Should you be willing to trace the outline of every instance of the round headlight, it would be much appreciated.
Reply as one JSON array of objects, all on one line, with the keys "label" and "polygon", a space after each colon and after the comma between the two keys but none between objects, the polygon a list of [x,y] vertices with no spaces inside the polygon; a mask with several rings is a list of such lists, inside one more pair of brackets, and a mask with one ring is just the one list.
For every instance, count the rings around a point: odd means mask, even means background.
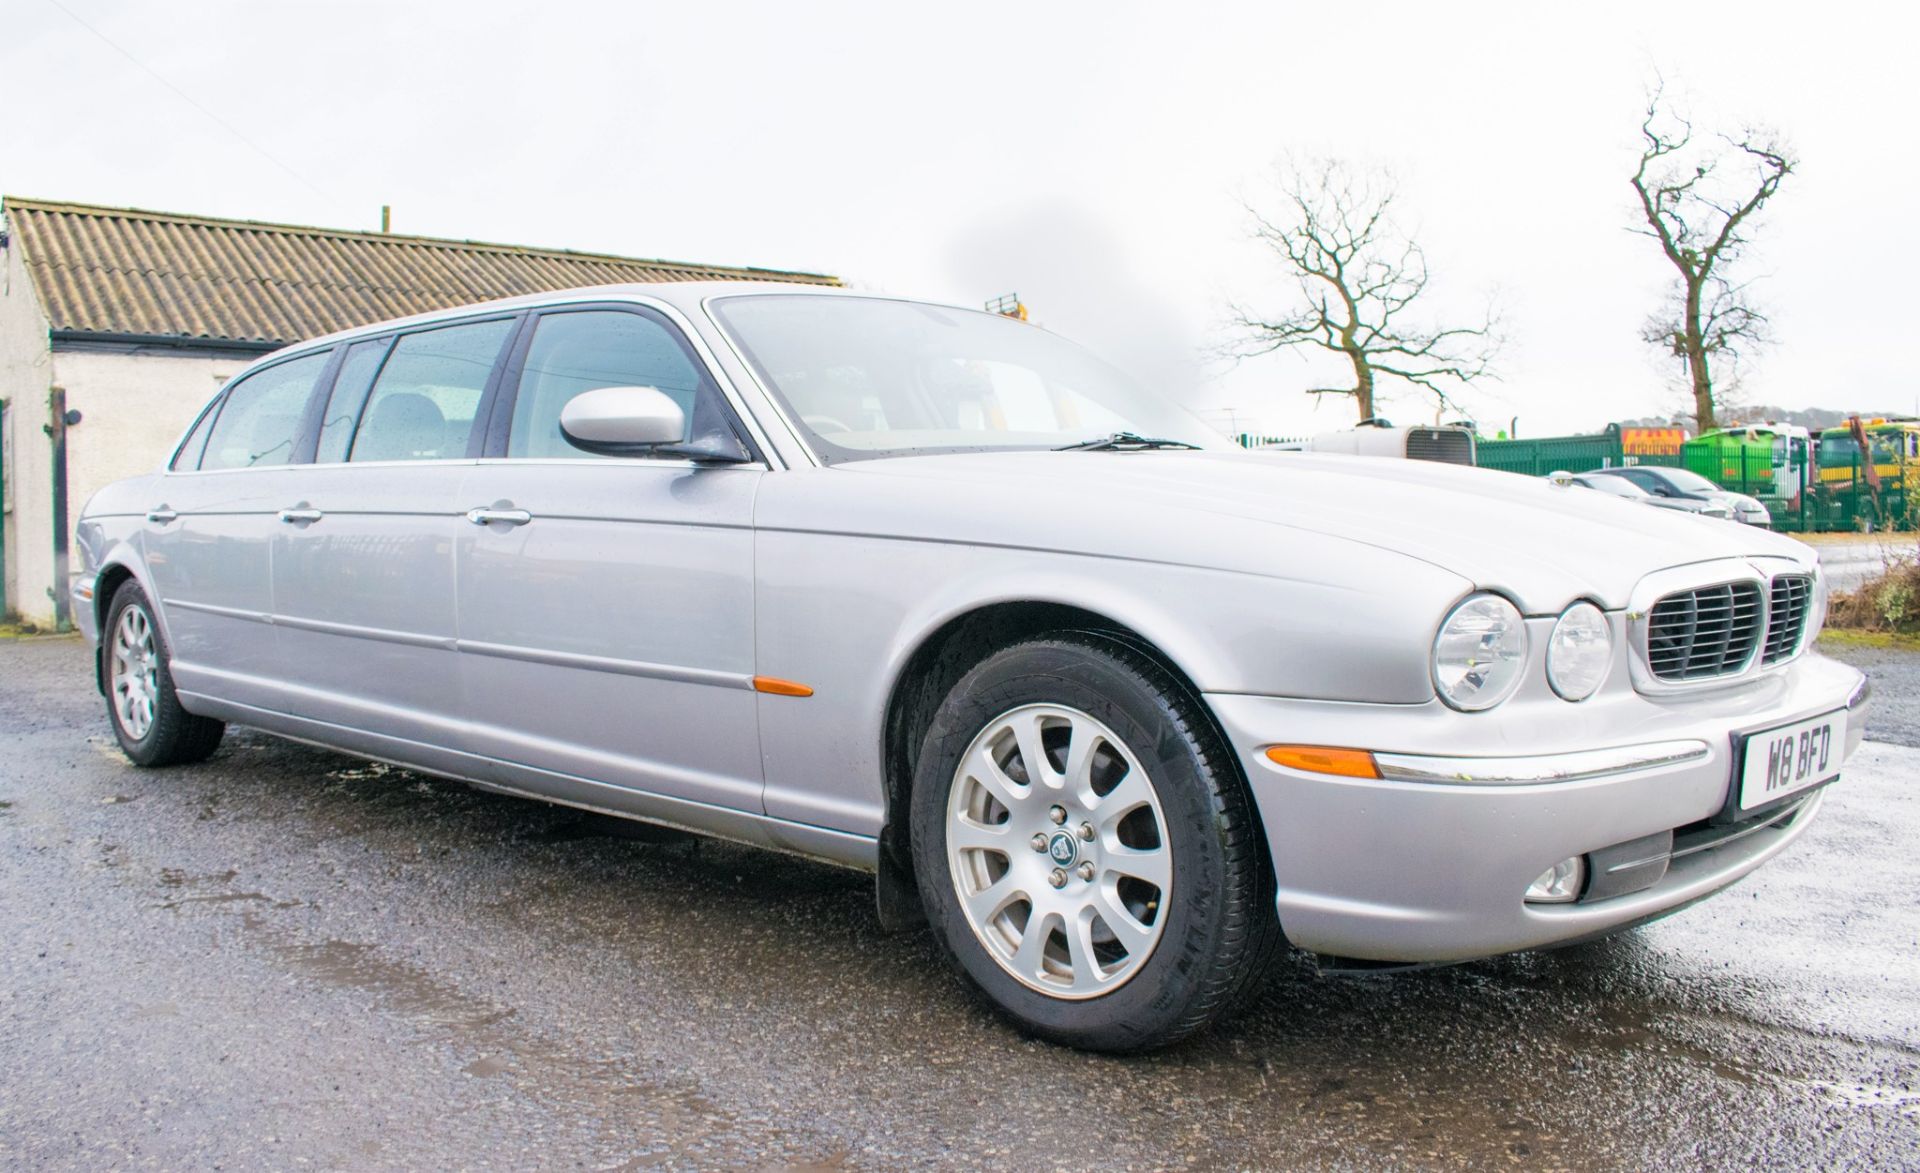
[{"label": "round headlight", "polygon": [[1546,670],[1549,682],[1556,694],[1569,701],[1580,701],[1592,695],[1606,679],[1612,663],[1612,633],[1604,613],[1591,603],[1579,602],[1567,609],[1557,621],[1550,635],[1546,659]]},{"label": "round headlight", "polygon": [[1469,597],[1453,609],[1442,624],[1432,650],[1432,673],[1438,694],[1449,706],[1468,711],[1485,710],[1502,702],[1519,686],[1527,659],[1527,635],[1523,617],[1514,605],[1498,595],[1484,594]]}]

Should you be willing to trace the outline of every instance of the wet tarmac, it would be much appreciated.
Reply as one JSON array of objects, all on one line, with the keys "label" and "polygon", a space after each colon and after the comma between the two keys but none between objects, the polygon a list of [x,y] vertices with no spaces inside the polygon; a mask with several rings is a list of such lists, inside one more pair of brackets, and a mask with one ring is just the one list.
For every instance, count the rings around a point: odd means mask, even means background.
[{"label": "wet tarmac", "polygon": [[1028,1042],[972,1003],[921,935],[883,935],[863,876],[722,844],[615,838],[569,811],[494,796],[238,730],[209,764],[160,772],[133,770],[114,747],[75,640],[0,641],[0,1168],[895,1168],[1604,1167],[1920,1167],[1920,751],[1870,743],[1801,843],[1742,885],[1681,915],[1604,943],[1365,981],[1319,977],[1297,960],[1279,971],[1253,1010],[1175,1051],[1120,1061]]}]

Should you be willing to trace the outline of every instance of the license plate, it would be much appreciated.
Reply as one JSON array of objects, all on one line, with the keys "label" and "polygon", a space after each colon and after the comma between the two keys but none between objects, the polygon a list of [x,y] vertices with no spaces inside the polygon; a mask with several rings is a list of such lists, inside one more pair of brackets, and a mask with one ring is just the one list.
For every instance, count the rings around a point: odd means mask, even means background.
[{"label": "license plate", "polygon": [[1842,710],[1819,717],[1746,736],[1737,809],[1750,810],[1837,777],[1845,750],[1846,712]]}]

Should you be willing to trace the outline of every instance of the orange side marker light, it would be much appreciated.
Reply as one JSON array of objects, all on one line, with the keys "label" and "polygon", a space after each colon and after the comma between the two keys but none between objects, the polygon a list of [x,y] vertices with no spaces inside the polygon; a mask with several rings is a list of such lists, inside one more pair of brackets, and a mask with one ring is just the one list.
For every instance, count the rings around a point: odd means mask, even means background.
[{"label": "orange side marker light", "polygon": [[1378,779],[1381,775],[1371,752],[1355,749],[1290,745],[1277,745],[1265,749],[1266,756],[1277,765],[1303,771],[1336,776]]},{"label": "orange side marker light", "polygon": [[812,696],[814,692],[812,687],[800,683],[767,676],[756,676],[751,679],[755,691],[772,695],[804,698]]}]

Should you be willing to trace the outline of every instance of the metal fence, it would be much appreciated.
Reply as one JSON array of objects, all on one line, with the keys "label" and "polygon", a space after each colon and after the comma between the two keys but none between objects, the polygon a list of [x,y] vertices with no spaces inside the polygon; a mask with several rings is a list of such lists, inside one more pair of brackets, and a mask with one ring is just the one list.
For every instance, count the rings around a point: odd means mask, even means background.
[{"label": "metal fence", "polygon": [[1684,468],[1728,490],[1753,496],[1767,505],[1776,529],[1793,532],[1914,530],[1920,522],[1920,503],[1910,491],[1910,481],[1920,485],[1920,466],[1880,467],[1878,478],[1870,477],[1856,452],[1848,465],[1820,467],[1796,453],[1792,463],[1778,463],[1775,452],[1764,446],[1687,444],[1677,452],[1625,452],[1617,434],[1611,433],[1520,441],[1481,441],[1478,452],[1479,466],[1540,477],[1556,471],[1580,472],[1632,465]]},{"label": "metal fence", "polygon": [[1618,466],[1623,463],[1622,446],[1616,433],[1599,434],[1528,440],[1481,440],[1477,446],[1476,463],[1481,467],[1533,476],[1545,476],[1555,471],[1583,472],[1601,468]]}]

